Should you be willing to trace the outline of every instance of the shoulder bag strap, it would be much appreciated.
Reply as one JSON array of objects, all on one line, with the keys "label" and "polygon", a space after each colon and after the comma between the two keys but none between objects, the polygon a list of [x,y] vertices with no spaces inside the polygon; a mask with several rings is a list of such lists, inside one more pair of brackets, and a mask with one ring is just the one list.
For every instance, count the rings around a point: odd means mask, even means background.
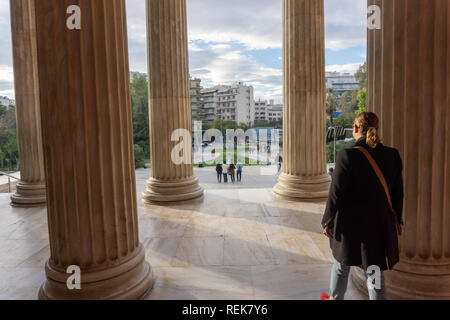
[{"label": "shoulder bag strap", "polygon": [[398,228],[398,219],[392,204],[392,202],[388,186],[384,176],[379,167],[373,158],[370,154],[364,147],[360,146],[356,146],[355,149],[357,149],[361,151],[365,156],[368,160],[376,174],[379,180],[383,187],[390,207],[392,212],[393,212],[397,226]]}]

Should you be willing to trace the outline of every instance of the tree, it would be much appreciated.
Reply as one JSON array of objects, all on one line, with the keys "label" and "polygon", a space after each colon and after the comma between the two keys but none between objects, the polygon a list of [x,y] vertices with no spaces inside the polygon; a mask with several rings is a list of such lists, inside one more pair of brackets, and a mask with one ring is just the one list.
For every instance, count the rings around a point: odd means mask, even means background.
[{"label": "tree", "polygon": [[340,99],[340,111],[341,109],[344,114],[354,114],[358,107],[358,90],[351,90],[353,91],[348,91],[343,94]]},{"label": "tree", "polygon": [[355,118],[355,114],[353,113],[346,113],[339,115],[334,121],[334,126],[340,126],[346,128],[352,128]]},{"label": "tree", "polygon": [[146,157],[144,151],[139,145],[135,144],[134,146],[135,162],[135,167],[136,169],[145,167],[145,161]]},{"label": "tree", "polygon": [[229,120],[215,119],[212,124],[211,127],[213,129],[217,129],[221,131],[223,135],[224,134],[225,134],[227,129],[231,129],[234,130],[238,129],[238,126],[235,121]]},{"label": "tree", "polygon": [[334,89],[330,88],[328,88],[326,92],[326,112],[330,120],[330,125],[333,126],[334,124],[334,115],[339,105],[339,98],[337,93]]},{"label": "tree", "polygon": [[131,96],[133,116],[133,128],[134,144],[139,146],[144,154],[145,155],[150,155],[149,126],[148,101],[148,83],[147,79],[145,75],[139,75],[135,74],[131,82]]},{"label": "tree", "polygon": [[0,118],[0,136],[2,136],[6,135],[10,131],[16,132],[16,120],[15,109],[11,109],[7,108],[1,111]]},{"label": "tree", "polygon": [[366,101],[366,90],[364,89],[365,90],[360,90],[358,93],[358,98],[357,96],[358,104],[358,108],[356,112],[357,116],[358,115],[361,113],[366,111],[367,104]]},{"label": "tree", "polygon": [[[346,142],[342,140],[336,142],[336,154],[343,149],[351,147],[354,143],[354,140],[351,140]],[[334,163],[334,142],[331,142],[327,144],[327,163]]]},{"label": "tree", "polygon": [[12,167],[13,163],[17,163],[18,155],[17,134],[13,131],[9,130],[6,134],[0,135],[0,146],[1,150],[0,154],[4,157],[0,160],[9,160],[10,168],[12,171]]},{"label": "tree", "polygon": [[363,90],[367,88],[367,63],[365,62],[364,64],[360,66],[358,70],[355,74],[355,77],[358,82],[359,82],[360,90]]},{"label": "tree", "polygon": [[251,127],[246,124],[242,122],[238,125],[238,128],[242,129],[245,133],[246,131]]}]

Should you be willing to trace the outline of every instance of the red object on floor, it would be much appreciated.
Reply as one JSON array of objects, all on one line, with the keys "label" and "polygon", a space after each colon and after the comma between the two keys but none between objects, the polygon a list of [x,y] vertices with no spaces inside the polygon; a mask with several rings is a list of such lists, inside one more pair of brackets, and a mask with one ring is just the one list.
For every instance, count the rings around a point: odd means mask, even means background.
[{"label": "red object on floor", "polygon": [[323,292],[322,294],[321,292],[320,299],[321,300],[330,300],[330,298],[328,294]]}]

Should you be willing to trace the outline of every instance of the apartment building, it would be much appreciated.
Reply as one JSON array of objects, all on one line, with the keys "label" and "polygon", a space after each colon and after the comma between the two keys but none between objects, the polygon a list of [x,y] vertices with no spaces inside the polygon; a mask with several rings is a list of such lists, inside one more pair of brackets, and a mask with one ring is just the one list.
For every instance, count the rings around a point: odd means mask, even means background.
[{"label": "apartment building", "polygon": [[255,102],[255,121],[266,121],[275,122],[282,121],[283,117],[283,104],[275,104],[274,100],[267,101],[265,100],[259,100]]},{"label": "apartment building", "polygon": [[267,121],[267,106],[268,102],[265,100],[257,100],[259,101],[255,101],[255,121]]},{"label": "apartment building", "polygon": [[217,103],[216,114],[218,119],[235,121],[237,124],[244,123],[247,125],[253,125],[255,120],[255,113],[254,90],[253,86],[246,86],[242,81],[229,86],[218,86],[214,88],[217,89]]},{"label": "apartment building", "polygon": [[201,80],[196,78],[194,79],[190,79],[190,93],[191,107],[192,121],[200,121],[204,119],[204,115],[203,102],[202,94],[201,92],[203,88],[201,85]]}]

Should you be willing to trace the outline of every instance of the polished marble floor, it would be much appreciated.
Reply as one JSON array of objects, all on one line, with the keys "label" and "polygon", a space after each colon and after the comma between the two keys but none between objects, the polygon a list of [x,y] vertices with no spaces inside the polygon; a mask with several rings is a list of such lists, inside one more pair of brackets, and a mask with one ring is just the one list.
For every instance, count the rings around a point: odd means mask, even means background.
[{"label": "polished marble floor", "polygon": [[[325,204],[298,203],[281,200],[274,197],[271,191],[277,176],[262,175],[258,167],[246,168],[241,184],[216,184],[214,169],[208,168],[194,170],[205,190],[204,197],[193,202],[164,206],[139,204],[140,238],[146,249],[146,256],[153,268],[155,276],[154,287],[147,299],[318,299],[321,292],[328,290],[332,258],[327,239],[321,234],[320,221]],[[9,194],[0,194],[0,299],[35,299],[40,285],[44,279],[44,264],[49,255],[48,235],[45,208],[19,209],[9,207]],[[138,200],[149,175],[149,170],[136,170]],[[363,299],[350,281],[347,299]]]}]

